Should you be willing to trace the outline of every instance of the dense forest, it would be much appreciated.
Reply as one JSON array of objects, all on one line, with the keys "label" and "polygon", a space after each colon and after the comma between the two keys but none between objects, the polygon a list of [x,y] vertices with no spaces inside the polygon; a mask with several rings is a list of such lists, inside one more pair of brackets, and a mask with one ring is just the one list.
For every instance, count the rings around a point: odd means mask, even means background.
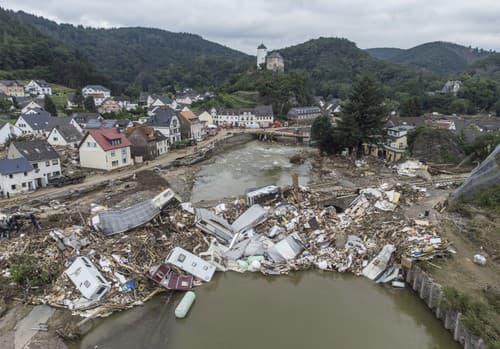
[{"label": "dense forest", "polygon": [[375,48],[366,50],[372,57],[391,62],[409,65],[431,72],[443,75],[462,72],[468,67],[474,63],[494,53],[494,52],[476,48],[468,47],[447,42],[430,42],[406,50],[395,48]]},{"label": "dense forest", "polygon": [[139,27],[127,28],[99,29],[68,24],[58,24],[49,20],[22,12],[17,12],[16,17],[24,23],[35,28],[44,34],[63,43],[68,47],[79,51],[83,57],[93,64],[99,72],[109,77],[117,87],[123,89],[131,84],[144,91],[152,91],[157,90],[164,86],[173,85],[189,86],[193,88],[215,88],[229,78],[244,71],[253,64],[253,58],[243,53],[204,39],[197,35],[185,33],[174,33],[165,30]]},{"label": "dense forest", "polygon": [[76,51],[72,51],[59,42],[41,34],[35,29],[20,22],[10,11],[6,11],[0,8],[0,77],[5,78],[28,78],[35,77],[52,81],[56,81],[62,84],[73,87],[80,86],[85,83],[102,81],[104,78],[96,73],[91,64],[87,61]]}]

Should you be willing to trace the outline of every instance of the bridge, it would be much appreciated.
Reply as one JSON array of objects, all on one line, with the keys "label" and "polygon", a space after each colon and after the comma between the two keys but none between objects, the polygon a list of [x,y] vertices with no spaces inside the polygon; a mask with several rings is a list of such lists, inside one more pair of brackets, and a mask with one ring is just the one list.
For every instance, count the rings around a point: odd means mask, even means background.
[{"label": "bridge", "polygon": [[242,133],[252,134],[253,135],[260,140],[275,140],[278,138],[289,138],[294,139],[298,142],[309,142],[310,138],[310,127],[306,128],[271,128],[263,129],[265,128],[253,129],[240,129],[239,131]]}]

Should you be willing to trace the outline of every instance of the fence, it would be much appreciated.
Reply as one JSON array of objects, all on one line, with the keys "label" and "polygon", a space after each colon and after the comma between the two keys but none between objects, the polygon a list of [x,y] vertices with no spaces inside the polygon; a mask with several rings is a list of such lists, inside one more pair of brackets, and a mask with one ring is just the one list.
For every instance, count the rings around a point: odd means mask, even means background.
[{"label": "fence", "polygon": [[442,286],[434,282],[431,277],[424,272],[421,268],[415,266],[407,270],[406,277],[407,284],[412,288],[434,313],[436,317],[442,321],[446,329],[450,331],[453,335],[454,340],[462,344],[465,349],[486,349],[486,345],[482,338],[473,335],[468,332],[461,320],[461,313],[452,309],[446,309],[441,307],[441,301],[443,297],[443,291]]}]

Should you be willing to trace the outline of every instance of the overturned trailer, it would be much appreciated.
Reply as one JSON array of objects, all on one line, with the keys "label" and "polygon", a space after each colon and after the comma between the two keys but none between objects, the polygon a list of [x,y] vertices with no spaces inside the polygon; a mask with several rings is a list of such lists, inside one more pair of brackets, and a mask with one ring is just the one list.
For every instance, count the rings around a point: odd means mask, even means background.
[{"label": "overturned trailer", "polygon": [[252,188],[245,191],[245,199],[246,205],[250,207],[255,204],[262,204],[280,198],[281,194],[281,188],[275,185],[269,185],[265,186],[256,188]]},{"label": "overturned trailer", "polygon": [[101,211],[91,219],[92,226],[97,230],[107,235],[111,235],[124,232],[140,226],[150,221],[157,216],[166,205],[174,199],[176,195],[171,189],[168,189],[151,199],[123,209]]}]

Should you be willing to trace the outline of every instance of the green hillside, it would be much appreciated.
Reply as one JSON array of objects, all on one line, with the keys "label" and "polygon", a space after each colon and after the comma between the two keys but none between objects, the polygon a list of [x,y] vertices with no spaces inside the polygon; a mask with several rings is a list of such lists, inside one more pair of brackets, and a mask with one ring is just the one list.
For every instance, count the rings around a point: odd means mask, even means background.
[{"label": "green hillside", "polygon": [[44,79],[70,86],[77,86],[85,83],[103,80],[95,72],[90,64],[75,51],[70,50],[57,41],[42,34],[34,28],[22,23],[15,17],[13,12],[0,9],[0,76],[7,79],[11,78],[15,79],[32,78]]},{"label": "green hillside", "polygon": [[468,47],[452,43],[444,42],[430,42],[405,50],[398,49],[376,48],[365,50],[371,55],[376,58],[396,63],[411,65],[421,69],[443,75],[461,72],[467,69],[468,66],[492,54],[492,52],[481,49]]},{"label": "green hillside", "polygon": [[177,84],[198,88],[215,87],[234,75],[246,70],[253,62],[253,58],[243,53],[204,39],[198,35],[183,33],[176,33],[158,29],[136,27],[126,28],[98,29],[67,24],[61,24],[22,12],[17,12],[16,17],[24,23],[32,26],[46,35],[63,43],[68,47],[75,50],[79,50],[80,54],[93,64],[99,72],[107,76],[117,85],[126,86],[133,82],[140,90],[155,90],[168,85]]}]

